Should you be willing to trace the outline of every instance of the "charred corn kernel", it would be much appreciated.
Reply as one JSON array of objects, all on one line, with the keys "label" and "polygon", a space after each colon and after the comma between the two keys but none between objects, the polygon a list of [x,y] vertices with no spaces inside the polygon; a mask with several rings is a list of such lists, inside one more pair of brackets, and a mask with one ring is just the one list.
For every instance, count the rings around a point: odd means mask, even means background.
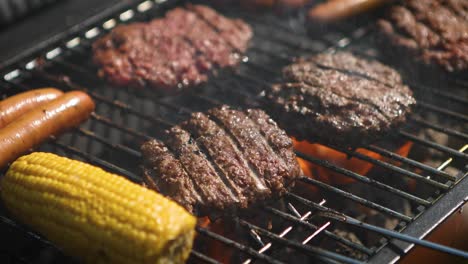
[{"label": "charred corn kernel", "polygon": [[22,222],[30,226],[49,239],[68,253],[82,259],[87,263],[183,263],[190,253],[195,231],[196,219],[176,203],[154,192],[123,178],[82,162],[47,153],[36,152],[19,158],[13,163],[0,183],[1,196],[7,209]]}]

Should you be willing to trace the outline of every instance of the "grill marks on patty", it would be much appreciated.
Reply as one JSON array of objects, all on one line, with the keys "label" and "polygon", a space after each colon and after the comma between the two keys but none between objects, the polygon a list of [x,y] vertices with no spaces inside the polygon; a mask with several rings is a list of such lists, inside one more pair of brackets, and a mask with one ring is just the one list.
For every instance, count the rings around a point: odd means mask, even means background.
[{"label": "grill marks on patty", "polygon": [[373,141],[406,121],[406,117],[415,101],[409,88],[402,84],[400,75],[394,70],[375,61],[370,61],[358,58],[349,53],[343,52],[334,54],[321,54],[305,59],[301,59],[283,69],[283,83],[276,84],[266,91],[266,102],[265,107],[272,108],[273,114],[282,126],[288,128],[291,134],[299,139],[351,146],[359,145]]},{"label": "grill marks on patty", "polygon": [[232,211],[237,208],[245,208],[274,196],[281,196],[301,172],[292,149],[292,143],[283,130],[279,129],[274,122],[262,110],[249,110],[245,112],[234,110],[227,107],[222,107],[210,110],[206,113],[194,113],[191,118],[167,131],[164,143],[156,140],[151,140],[142,145],[141,149],[144,157],[144,172],[146,180],[150,186],[175,200],[190,211],[199,215],[213,215],[224,210]]},{"label": "grill marks on patty", "polygon": [[177,87],[192,86],[206,81],[210,71],[217,67],[233,67],[239,64],[241,57],[240,53],[246,52],[253,31],[247,24],[240,20],[226,18],[210,8],[204,6],[188,4],[185,8],[176,8],[168,12],[164,18],[155,19],[147,23],[136,23],[119,26],[93,44],[94,61],[100,67],[99,75],[114,84],[120,86],[149,87],[160,89],[171,90]]},{"label": "grill marks on patty", "polygon": [[443,67],[448,71],[466,71],[468,68],[468,2],[465,0],[410,0],[402,2],[404,4],[393,6],[390,10],[388,16],[377,23],[384,36],[390,40],[392,44],[401,47],[414,54],[421,60],[427,64],[434,63],[438,64]]}]

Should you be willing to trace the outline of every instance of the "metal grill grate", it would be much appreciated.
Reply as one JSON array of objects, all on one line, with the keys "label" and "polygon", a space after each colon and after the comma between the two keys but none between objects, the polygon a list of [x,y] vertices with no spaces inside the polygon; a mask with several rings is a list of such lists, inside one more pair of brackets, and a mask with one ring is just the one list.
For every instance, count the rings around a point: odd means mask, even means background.
[{"label": "metal grill grate", "polygon": [[[438,223],[463,204],[464,192],[468,187],[466,162],[468,158],[466,152],[468,135],[466,131],[468,117],[463,111],[468,103],[466,95],[467,82],[455,79],[437,87],[427,85],[424,81],[407,78],[407,82],[415,91],[419,105],[408,125],[387,141],[368,146],[367,150],[377,153],[386,159],[375,159],[359,152],[334,146],[330,147],[360,160],[373,164],[383,177],[367,177],[327,161],[296,151],[298,157],[357,181],[351,186],[335,186],[303,176],[300,180],[304,186],[313,186],[320,191],[320,197],[294,191],[287,193],[283,199],[262,208],[260,216],[243,214],[226,224],[235,230],[235,237],[199,225],[197,242],[191,256],[191,262],[219,263],[206,245],[220,244],[225,252],[231,252],[233,261],[247,263],[257,260],[269,263],[282,263],[315,259],[326,263],[388,262],[397,259],[411,248],[412,243],[423,243],[408,236],[421,237],[431,231]],[[25,90],[43,86],[55,86],[65,90],[79,89],[87,91],[96,101],[97,107],[90,120],[80,128],[43,145],[40,149],[88,161],[140,183],[139,168],[141,155],[138,150],[141,142],[158,136],[162,129],[172,125],[183,119],[190,113],[226,103],[236,106],[254,105],[263,88],[278,79],[279,71],[292,57],[325,51],[344,49],[380,60],[385,60],[374,49],[372,28],[362,27],[356,30],[337,28],[324,34],[306,36],[301,21],[293,20],[281,21],[269,14],[253,15],[237,10],[222,10],[225,14],[242,17],[254,27],[255,36],[246,60],[237,72],[222,71],[207,84],[183,95],[161,98],[151,92],[112,87],[96,77],[96,70],[90,58],[90,45],[95,39],[120,23],[151,19],[162,14],[164,10],[180,1],[146,1],[133,5],[128,5],[93,18],[75,32],[69,32],[35,53],[21,56],[11,64],[0,84],[6,96]],[[30,238],[35,249],[54,248],[50,243],[4,216],[0,218],[6,229],[13,228],[16,235]],[[378,214],[395,223],[392,227],[377,227],[380,223],[367,224],[357,218],[357,212],[345,209],[349,206],[365,208],[365,216]],[[412,141],[417,149],[431,157],[421,158],[405,157],[395,153],[391,146],[403,141]],[[6,253],[20,263],[29,263],[34,256],[24,257],[25,247]],[[413,181],[419,186],[417,191],[407,190],[407,181]],[[406,203],[411,207],[406,211],[394,205],[394,201]],[[341,234],[340,229],[357,235],[358,241]],[[376,191],[385,193],[385,198],[365,196]],[[53,250],[56,263],[65,258],[57,250]],[[425,135],[426,131],[443,138],[444,143]]]}]

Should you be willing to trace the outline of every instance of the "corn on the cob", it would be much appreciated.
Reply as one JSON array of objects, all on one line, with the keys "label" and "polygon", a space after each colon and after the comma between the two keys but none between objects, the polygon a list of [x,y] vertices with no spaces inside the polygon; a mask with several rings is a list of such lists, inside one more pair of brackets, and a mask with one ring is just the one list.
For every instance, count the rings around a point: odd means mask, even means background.
[{"label": "corn on the cob", "polygon": [[29,225],[63,249],[67,253],[78,257],[87,263],[182,263],[188,257],[192,244],[195,231],[196,219],[176,203],[154,192],[123,178],[82,162],[61,157],[53,154],[36,152],[19,158],[11,166],[0,184],[2,198],[7,209],[22,222]]}]

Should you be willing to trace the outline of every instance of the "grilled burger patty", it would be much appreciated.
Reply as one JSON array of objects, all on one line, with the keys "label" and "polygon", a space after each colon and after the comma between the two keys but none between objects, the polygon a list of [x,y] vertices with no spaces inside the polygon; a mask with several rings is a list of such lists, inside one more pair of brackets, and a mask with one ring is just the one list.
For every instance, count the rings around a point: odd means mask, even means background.
[{"label": "grilled burger patty", "polygon": [[176,8],[168,12],[164,18],[155,19],[147,23],[135,23],[119,26],[93,44],[94,61],[100,68],[98,74],[114,84],[120,86],[147,87],[168,91],[173,91],[179,88],[195,85],[206,81],[210,71],[217,67],[235,67],[242,58],[241,53],[245,52],[252,35],[252,31],[249,25],[238,19],[229,19],[219,14],[211,8],[200,5],[187,5],[186,8]]},{"label": "grilled burger patty", "polygon": [[393,6],[389,11],[388,16],[378,22],[379,27],[385,38],[384,39],[416,56],[420,60],[427,64],[436,63],[451,72],[465,71],[468,70],[468,1],[464,0],[406,0],[402,4]]},{"label": "grilled burger patty", "polygon": [[200,216],[218,214],[224,210],[232,211],[238,208],[245,208],[274,196],[281,196],[301,173],[292,148],[292,142],[282,129],[278,128],[275,122],[266,114],[262,110],[252,109],[245,111],[234,110],[224,106],[220,108],[211,109],[206,113],[195,113],[186,121],[168,130],[163,141],[151,140],[143,144],[141,148],[144,159],[144,175],[149,186],[172,198],[191,212]]},{"label": "grilled burger patty", "polygon": [[411,111],[411,106],[415,104],[415,100],[410,89],[402,83],[401,77],[395,70],[376,61],[370,61],[356,57],[350,53],[341,52],[334,54],[321,54],[305,59],[301,59],[283,69],[283,83],[275,84],[266,92],[265,108],[271,109],[272,114],[282,127],[286,128],[290,134],[301,140],[317,141],[327,143],[351,146],[355,146],[368,143],[380,137],[406,121],[406,117]]}]

